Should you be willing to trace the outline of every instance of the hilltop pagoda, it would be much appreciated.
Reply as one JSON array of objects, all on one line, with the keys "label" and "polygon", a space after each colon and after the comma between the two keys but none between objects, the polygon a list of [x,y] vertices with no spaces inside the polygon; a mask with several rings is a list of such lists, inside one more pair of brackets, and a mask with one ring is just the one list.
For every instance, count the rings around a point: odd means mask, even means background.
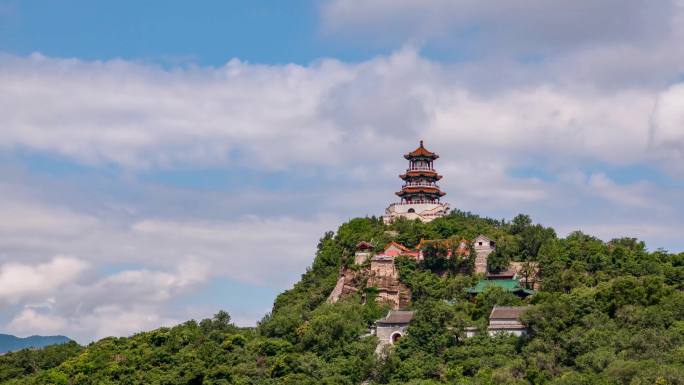
[{"label": "hilltop pagoda", "polygon": [[439,156],[425,148],[422,139],[418,148],[404,156],[409,162],[409,166],[405,173],[398,176],[405,182],[400,191],[395,194],[401,198],[400,203],[392,203],[385,211],[384,219],[386,224],[399,217],[404,217],[410,219],[419,219],[424,222],[428,222],[436,218],[444,216],[449,211],[449,204],[440,202],[441,197],[445,195],[436,183],[443,177],[438,175],[433,166],[434,162]]}]

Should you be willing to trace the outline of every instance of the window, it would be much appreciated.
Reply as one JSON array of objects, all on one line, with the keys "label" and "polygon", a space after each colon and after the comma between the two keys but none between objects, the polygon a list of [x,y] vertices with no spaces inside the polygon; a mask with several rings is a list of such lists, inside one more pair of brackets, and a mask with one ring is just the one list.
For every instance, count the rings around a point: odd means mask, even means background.
[{"label": "window", "polygon": [[415,213],[415,209],[414,208],[410,208],[406,211],[409,213]]},{"label": "window", "polygon": [[481,242],[478,242],[478,245],[481,246],[483,245],[483,242],[479,241]]}]

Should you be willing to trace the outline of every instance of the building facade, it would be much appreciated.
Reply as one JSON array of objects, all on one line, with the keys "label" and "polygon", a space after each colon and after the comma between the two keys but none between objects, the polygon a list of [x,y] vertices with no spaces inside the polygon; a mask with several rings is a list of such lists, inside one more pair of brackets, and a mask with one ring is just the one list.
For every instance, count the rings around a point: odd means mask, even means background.
[{"label": "building facade", "polygon": [[357,244],[354,259],[354,263],[357,265],[362,265],[367,262],[370,258],[373,250],[373,245],[368,242],[362,241]]},{"label": "building facade", "polygon": [[487,259],[490,254],[494,251],[495,247],[495,242],[489,238],[483,235],[479,235],[473,242],[476,253],[475,266],[475,273],[479,273],[483,274],[487,272]]},{"label": "building facade", "polygon": [[427,222],[446,215],[449,210],[449,204],[439,201],[445,194],[436,183],[443,177],[434,170],[434,162],[439,156],[425,148],[421,140],[419,148],[403,156],[409,161],[409,165],[405,173],[399,176],[405,182],[401,190],[395,194],[400,197],[400,202],[390,204],[385,211],[384,221],[388,223],[398,218],[417,219]]},{"label": "building facade", "polygon": [[502,333],[508,333],[519,337],[527,334],[528,332],[527,326],[522,323],[520,319],[521,316],[530,306],[494,306],[490,314],[489,320],[488,333],[492,336]]},{"label": "building facade", "polygon": [[385,346],[393,345],[401,338],[406,335],[407,328],[413,318],[414,312],[412,311],[396,311],[392,310],[383,318],[377,321],[376,320],[375,333],[379,341],[379,342],[376,352],[380,353]]}]

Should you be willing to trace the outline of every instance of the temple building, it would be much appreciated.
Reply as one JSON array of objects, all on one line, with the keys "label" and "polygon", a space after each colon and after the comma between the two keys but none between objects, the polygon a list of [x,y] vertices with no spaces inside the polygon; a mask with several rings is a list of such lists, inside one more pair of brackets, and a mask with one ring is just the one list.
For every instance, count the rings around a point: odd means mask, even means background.
[{"label": "temple building", "polygon": [[428,222],[436,218],[446,215],[449,210],[449,204],[440,202],[441,197],[445,195],[440,189],[436,182],[443,177],[434,170],[434,162],[439,156],[425,148],[422,139],[418,148],[404,156],[409,162],[408,170],[399,177],[405,182],[400,192],[395,193],[402,199],[397,203],[392,203],[385,211],[384,220],[387,224],[397,218],[418,219],[424,222]]},{"label": "temple building", "polygon": [[383,318],[377,321],[376,320],[375,329],[370,332],[378,337],[379,343],[376,349],[376,353],[380,354],[386,345],[393,345],[406,334],[408,326],[413,318],[414,312],[412,311],[400,311],[392,310]]},{"label": "temple building", "polygon": [[528,328],[521,320],[521,315],[531,307],[527,306],[494,306],[490,314],[489,318],[488,333],[492,336],[503,333],[511,334],[520,337],[528,334]]},{"label": "temple building", "polygon": [[371,256],[373,249],[373,245],[368,242],[362,241],[357,244],[356,249],[354,263],[357,265],[361,265],[368,261]]}]

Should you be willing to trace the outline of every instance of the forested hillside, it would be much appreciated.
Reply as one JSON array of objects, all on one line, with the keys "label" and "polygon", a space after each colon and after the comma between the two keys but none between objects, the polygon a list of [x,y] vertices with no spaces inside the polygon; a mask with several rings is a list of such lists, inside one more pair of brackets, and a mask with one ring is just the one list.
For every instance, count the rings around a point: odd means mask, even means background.
[{"label": "forested hillside", "polygon": [[[239,328],[231,324],[229,313],[219,312],[214,318],[141,333],[128,338],[107,338],[82,348],[73,343],[34,351],[27,350],[0,356],[0,383],[5,384],[313,384],[442,384],[619,384],[623,385],[684,384],[684,253],[675,254],[660,250],[646,250],[644,243],[628,237],[605,242],[579,231],[559,239],[553,229],[534,224],[523,214],[510,221],[488,219],[458,211],[429,223],[399,221],[387,226],[378,218],[357,218],[320,238],[314,262],[294,287],[278,296],[271,313],[265,316],[256,328]],[[392,240],[413,248],[423,239],[472,239],[480,233],[498,241],[491,263],[503,265],[510,260],[538,262],[543,285],[536,294],[523,300],[498,288],[491,288],[471,299],[465,291],[479,279],[444,261],[399,259],[400,278],[411,290],[415,315],[406,336],[383,358],[374,354],[377,338],[366,334],[373,322],[384,315],[387,309],[373,301],[373,288],[366,288],[364,304],[359,294],[332,305],[325,300],[334,286],[341,267],[351,264],[356,243],[369,240],[379,250]],[[508,336],[489,337],[485,332],[466,340],[463,331],[465,326],[484,328],[493,305],[517,305],[525,302],[533,306],[523,315],[532,335],[519,338]]]}]

